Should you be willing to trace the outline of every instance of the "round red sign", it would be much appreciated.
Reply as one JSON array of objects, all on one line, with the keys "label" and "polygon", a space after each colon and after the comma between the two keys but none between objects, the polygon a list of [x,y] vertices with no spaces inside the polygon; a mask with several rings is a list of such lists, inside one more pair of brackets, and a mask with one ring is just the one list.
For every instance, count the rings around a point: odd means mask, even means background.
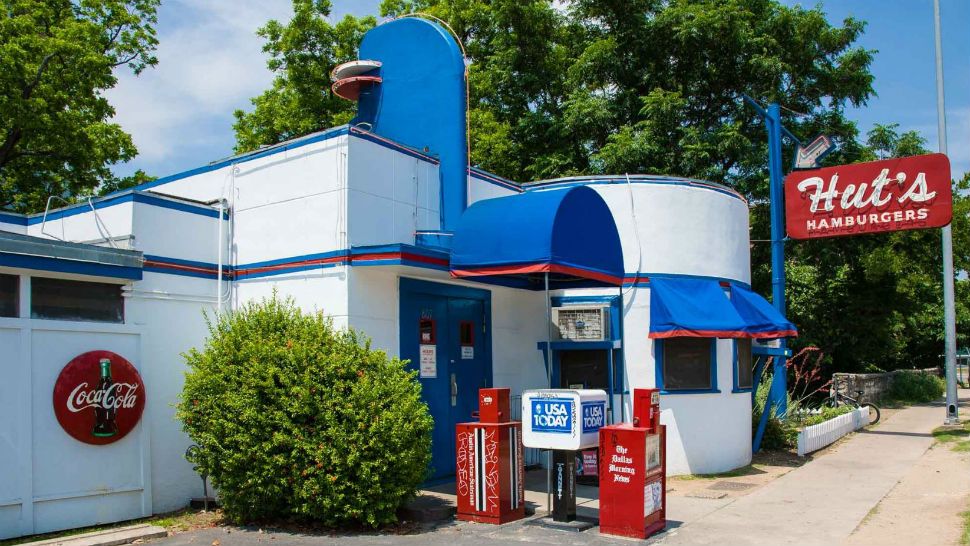
[{"label": "round red sign", "polygon": [[128,434],[140,420],[145,404],[145,388],[140,375],[131,363],[116,353],[98,350],[81,354],[69,362],[61,371],[54,386],[53,397],[54,412],[62,428],[75,439],[89,444],[102,445],[116,442]]}]

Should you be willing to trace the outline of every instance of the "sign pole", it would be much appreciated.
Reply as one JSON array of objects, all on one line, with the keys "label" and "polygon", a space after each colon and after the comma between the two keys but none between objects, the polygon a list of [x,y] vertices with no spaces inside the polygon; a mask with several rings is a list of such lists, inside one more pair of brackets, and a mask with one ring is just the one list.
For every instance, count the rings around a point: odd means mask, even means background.
[{"label": "sign pole", "polygon": [[[771,223],[772,302],[774,307],[784,316],[786,312],[785,289],[785,264],[784,260],[785,228],[782,159],[782,134],[786,135],[795,142],[800,142],[782,126],[779,103],[772,102],[766,109],[749,96],[743,95],[744,99],[755,109],[764,120],[768,135],[770,219]],[[786,363],[787,339],[780,338],[778,351],[773,354],[774,360],[772,380],[765,406],[752,445],[753,452],[758,452],[772,409],[778,416],[784,416],[787,412],[787,374]]]},{"label": "sign pole", "polygon": [[[943,283],[945,346],[946,395],[946,413],[945,424],[958,424],[958,409],[956,375],[956,335],[955,312],[954,279],[951,224],[942,227]],[[935,44],[939,152],[947,154],[947,141],[945,111],[943,69],[940,4],[938,0],[934,0]]]},{"label": "sign pole", "polygon": [[[785,282],[786,284],[784,251],[785,243],[785,228],[782,161],[782,126],[779,103],[772,102],[767,109],[766,123],[768,131],[769,155],[770,198],[772,283],[772,304],[782,316],[786,316]],[[773,405],[777,415],[784,416],[787,412],[787,381],[786,358],[783,351],[787,348],[787,338],[781,338],[779,347],[781,354],[774,357],[773,378],[764,412],[769,413]]]}]

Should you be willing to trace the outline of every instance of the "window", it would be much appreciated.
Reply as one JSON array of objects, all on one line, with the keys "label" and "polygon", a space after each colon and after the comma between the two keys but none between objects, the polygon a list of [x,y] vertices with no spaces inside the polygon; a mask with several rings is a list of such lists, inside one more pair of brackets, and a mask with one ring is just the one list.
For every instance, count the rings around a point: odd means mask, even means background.
[{"label": "window", "polygon": [[751,389],[753,385],[752,339],[735,339],[735,389],[740,390]]},{"label": "window", "polygon": [[459,325],[460,346],[474,346],[474,323],[470,321],[461,321]]},{"label": "window", "polygon": [[88,282],[37,277],[32,277],[31,282],[31,318],[40,319],[109,322],[120,323],[124,321],[124,304],[120,285],[115,284]]},{"label": "window", "polygon": [[716,338],[675,337],[657,341],[659,365],[658,386],[665,391],[669,392],[678,391],[715,391],[717,387],[715,373],[714,358]]},{"label": "window", "polygon": [[17,317],[19,305],[19,277],[16,275],[0,274],[0,317]]}]

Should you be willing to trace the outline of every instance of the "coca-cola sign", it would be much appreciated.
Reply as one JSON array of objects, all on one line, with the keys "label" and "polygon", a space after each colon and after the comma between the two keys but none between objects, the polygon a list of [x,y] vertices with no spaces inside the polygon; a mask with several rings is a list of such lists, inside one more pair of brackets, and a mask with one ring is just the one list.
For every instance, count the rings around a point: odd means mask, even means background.
[{"label": "coca-cola sign", "polygon": [[942,227],[950,223],[952,212],[952,196],[949,159],[943,154],[923,155],[794,172],[787,176],[785,182],[786,221],[788,235],[794,239],[803,239],[861,234],[866,233]]},{"label": "coca-cola sign", "polygon": [[53,407],[56,418],[64,430],[75,439],[89,444],[102,445],[116,442],[128,434],[139,421],[145,406],[145,387],[140,375],[131,363],[116,353],[99,350],[84,353],[71,360],[61,371],[55,383],[53,394]]}]

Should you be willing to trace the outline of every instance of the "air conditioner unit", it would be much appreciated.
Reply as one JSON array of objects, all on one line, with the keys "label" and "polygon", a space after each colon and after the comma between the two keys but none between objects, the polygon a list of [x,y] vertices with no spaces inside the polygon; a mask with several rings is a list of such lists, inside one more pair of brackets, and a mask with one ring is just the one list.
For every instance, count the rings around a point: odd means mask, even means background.
[{"label": "air conditioner unit", "polygon": [[603,341],[609,339],[609,306],[582,306],[577,305],[552,308],[552,318],[560,339],[574,341]]}]

